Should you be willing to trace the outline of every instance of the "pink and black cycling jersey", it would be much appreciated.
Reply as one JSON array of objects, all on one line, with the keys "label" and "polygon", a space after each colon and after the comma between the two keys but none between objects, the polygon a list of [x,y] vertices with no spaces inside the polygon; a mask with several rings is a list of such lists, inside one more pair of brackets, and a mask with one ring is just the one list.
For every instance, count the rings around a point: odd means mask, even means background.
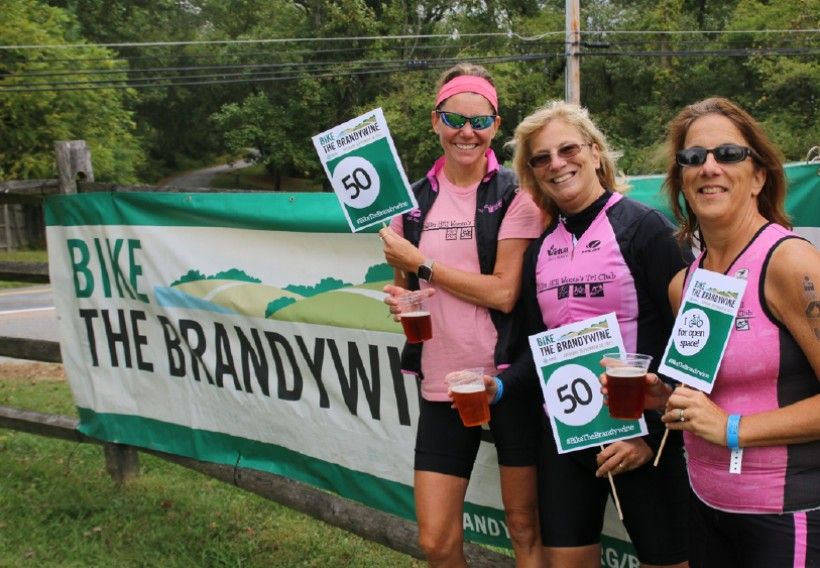
[{"label": "pink and black cycling jersey", "polygon": [[[773,316],[766,303],[764,289],[767,266],[776,247],[786,239],[799,237],[781,226],[769,223],[762,228],[729,267],[725,274],[747,280],[747,285],[710,398],[727,413],[745,415],[775,410],[820,393],[820,384],[808,360],[787,329]],[[730,449],[713,444],[699,437],[686,433],[684,437],[691,485],[699,498],[711,507],[728,512],[759,513],[795,512],[820,508],[820,441],[798,444],[743,448],[740,474],[729,473]],[[707,250],[696,260],[692,267],[702,267]],[[691,270],[686,279],[687,287],[691,274]]]}]

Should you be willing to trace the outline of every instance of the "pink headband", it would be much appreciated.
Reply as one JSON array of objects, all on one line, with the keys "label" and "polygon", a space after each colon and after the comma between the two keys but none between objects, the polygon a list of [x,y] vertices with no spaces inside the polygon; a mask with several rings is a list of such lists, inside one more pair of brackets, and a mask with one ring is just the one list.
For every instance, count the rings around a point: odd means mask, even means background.
[{"label": "pink headband", "polygon": [[490,82],[483,78],[471,75],[461,75],[454,78],[442,86],[437,95],[435,106],[437,107],[446,99],[457,94],[467,92],[472,92],[480,95],[486,98],[491,104],[495,112],[498,113],[498,104],[496,90]]}]

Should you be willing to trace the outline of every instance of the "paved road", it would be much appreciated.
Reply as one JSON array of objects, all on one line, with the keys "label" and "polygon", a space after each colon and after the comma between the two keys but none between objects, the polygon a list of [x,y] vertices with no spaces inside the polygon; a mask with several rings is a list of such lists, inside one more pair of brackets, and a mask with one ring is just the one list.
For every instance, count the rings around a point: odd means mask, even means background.
[{"label": "paved road", "polygon": [[243,168],[252,164],[243,160],[240,160],[232,164],[223,164],[189,172],[163,181],[162,186],[170,186],[186,188],[210,188],[214,178],[219,174]]},{"label": "paved road", "polygon": [[[0,290],[0,336],[43,339],[55,341],[59,340],[57,313],[52,300],[52,294],[50,285],[40,285],[21,288]],[[0,362],[15,362],[20,360],[0,357]]]}]

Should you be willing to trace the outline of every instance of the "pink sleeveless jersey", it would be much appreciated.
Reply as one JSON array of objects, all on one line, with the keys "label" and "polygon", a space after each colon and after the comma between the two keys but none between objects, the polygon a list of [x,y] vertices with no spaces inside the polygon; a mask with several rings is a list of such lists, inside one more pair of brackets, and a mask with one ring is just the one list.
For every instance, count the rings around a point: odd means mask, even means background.
[{"label": "pink sleeveless jersey", "polygon": [[637,343],[638,301],[635,282],[618,244],[612,225],[608,222],[607,211],[624,197],[614,192],[579,240],[575,243],[572,235],[560,221],[554,231],[543,241],[536,266],[536,281],[538,301],[546,326],[552,328],[615,311],[627,351],[635,352]]},{"label": "pink sleeveless jersey", "polygon": [[[773,319],[765,304],[763,289],[766,267],[772,252],[781,241],[796,235],[778,225],[770,224],[762,228],[732,264],[726,274],[747,280],[747,285],[710,398],[725,411],[731,414],[753,414],[775,409],[820,392],[820,386],[807,360],[786,329]],[[686,432],[684,438],[687,452],[690,481],[694,491],[702,501],[714,508],[730,512],[755,513],[780,513],[820,508],[820,442],[784,446],[752,447],[743,449],[740,474],[729,473],[730,450]],[[692,266],[702,266],[703,252]],[[691,270],[686,279],[688,287]]]}]

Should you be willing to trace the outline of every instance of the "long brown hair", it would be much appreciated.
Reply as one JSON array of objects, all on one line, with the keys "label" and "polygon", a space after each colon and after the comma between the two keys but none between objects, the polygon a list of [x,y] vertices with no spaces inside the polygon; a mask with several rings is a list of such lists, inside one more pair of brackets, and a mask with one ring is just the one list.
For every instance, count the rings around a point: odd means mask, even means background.
[{"label": "long brown hair", "polygon": [[707,115],[716,114],[726,117],[738,128],[749,146],[755,153],[754,160],[755,166],[763,169],[767,176],[761,192],[757,197],[757,204],[759,213],[769,221],[791,229],[791,223],[785,211],[786,180],[782,162],[782,155],[753,117],[733,102],[723,97],[712,97],[692,104],[686,107],[669,123],[667,139],[668,159],[668,169],[664,186],[670,202],[671,209],[679,225],[678,237],[682,242],[693,243],[699,227],[698,219],[687,203],[683,194],[681,166],[676,163],[676,153],[684,147],[685,139],[689,129],[696,120]]}]

